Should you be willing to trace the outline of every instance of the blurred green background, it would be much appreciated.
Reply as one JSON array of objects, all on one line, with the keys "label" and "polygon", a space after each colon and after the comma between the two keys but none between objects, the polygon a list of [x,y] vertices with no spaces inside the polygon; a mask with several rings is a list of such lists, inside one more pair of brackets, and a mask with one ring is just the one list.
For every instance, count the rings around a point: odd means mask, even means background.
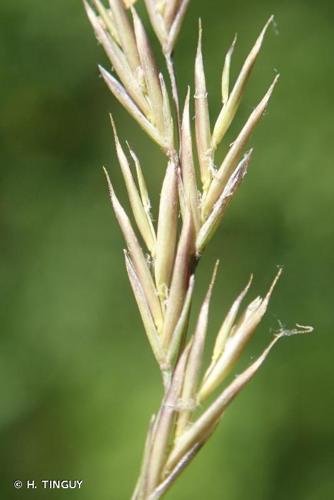
[{"label": "blurred green background", "polygon": [[[120,195],[125,202],[124,190],[113,147],[108,112],[113,111],[122,137],[129,139],[142,161],[156,207],[165,163],[159,152],[115,102],[98,75],[96,63],[108,64],[101,49],[97,46],[80,1],[2,0],[0,7],[1,129],[0,139],[1,171],[0,226],[1,231],[0,440],[0,497],[6,500],[29,497],[38,500],[74,498],[82,500],[121,500],[129,498],[138,471],[144,437],[150,415],[157,408],[161,393],[159,374],[148,347],[122,264],[122,239],[108,202],[101,164],[109,166]],[[316,327],[313,335],[282,340],[253,382],[230,407],[215,437],[201,452],[168,497],[175,500],[223,499],[228,500],[328,500],[334,497],[333,452],[333,252],[333,87],[333,3],[325,0],[260,0],[232,2],[192,0],[177,50],[176,65],[183,98],[188,82],[192,83],[198,16],[204,24],[204,48],[212,117],[216,116],[220,100],[220,73],[224,56],[236,30],[239,36],[233,64],[233,77],[267,17],[274,12],[278,25],[269,32],[230,139],[279,70],[282,76],[267,113],[250,142],[256,149],[250,171],[200,267],[196,304],[203,295],[215,257],[221,258],[221,269],[211,311],[211,339],[228,305],[253,272],[256,278],[250,297],[265,291],[279,264],[286,270],[273,298],[270,309],[240,365],[244,365],[261,350],[280,321],[289,328],[298,322]],[[18,479],[82,479],[85,485],[78,491],[15,490],[11,484]]]}]

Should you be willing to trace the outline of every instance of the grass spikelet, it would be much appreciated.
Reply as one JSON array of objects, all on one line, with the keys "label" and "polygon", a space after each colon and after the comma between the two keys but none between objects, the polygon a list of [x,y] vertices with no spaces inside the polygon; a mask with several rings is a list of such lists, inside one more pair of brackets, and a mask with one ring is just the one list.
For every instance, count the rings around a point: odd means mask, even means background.
[{"label": "grass spikelet", "polygon": [[141,67],[143,71],[145,80],[148,97],[151,105],[153,119],[157,128],[162,135],[164,134],[164,119],[162,111],[163,101],[159,77],[152,51],[146,32],[142,23],[134,8],[131,10],[133,18],[136,40],[139,51],[139,56],[141,63]]},{"label": "grass spikelet", "polygon": [[223,107],[219,115],[215,125],[212,137],[212,148],[215,150],[223,138],[233,120],[234,117],[238,109],[242,95],[243,95],[244,89],[251,72],[261,48],[266,31],[273,20],[273,16],[271,16],[264,27],[246,59],[235,84],[227,102]]},{"label": "grass spikelet", "polygon": [[159,336],[150,310],[145,294],[130,258],[125,251],[125,259],[126,267],[129,279],[139,310],[151,348],[157,361],[160,366],[164,364],[164,357]]},{"label": "grass spikelet", "polygon": [[189,285],[184,302],[182,310],[172,336],[171,340],[169,344],[167,355],[167,364],[170,365],[176,357],[179,351],[187,331],[192,300],[194,290],[195,280],[194,275],[192,275],[189,281]]},{"label": "grass spikelet", "polygon": [[106,31],[91,7],[86,3],[85,3],[87,14],[95,31],[97,38],[103,47],[116,73],[128,92],[129,96],[143,113],[148,116],[150,112],[150,107],[143,94],[137,80],[131,71],[127,60],[121,49],[113,39]]},{"label": "grass spikelet", "polygon": [[231,61],[235,46],[237,39],[237,35],[235,35],[234,39],[226,55],[222,75],[222,102],[224,106],[227,103],[229,96],[230,77],[230,73]]},{"label": "grass spikelet", "polygon": [[[120,43],[121,45],[120,39],[115,26],[111,11],[106,9],[103,4],[100,0],[93,0],[94,5],[100,17],[100,18],[103,22],[105,27],[109,32],[112,37],[120,47]],[[85,7],[87,12],[90,8],[86,1],[84,0]]]},{"label": "grass spikelet", "polygon": [[130,221],[125,211],[116,196],[109,177],[108,172],[104,169],[109,188],[110,197],[115,214],[116,217],[121,229],[129,251],[132,260],[142,287],[144,291],[157,327],[158,331],[161,327],[162,323],[162,314],[161,307],[150,271],[147,264],[144,254],[140,246]]},{"label": "grass spikelet", "polygon": [[199,161],[201,178],[204,192],[208,189],[211,179],[211,164],[212,160],[211,149],[211,139],[210,122],[207,91],[202,51],[202,27],[200,21],[199,26],[199,33],[197,50],[195,62],[195,119],[196,137],[198,157]]},{"label": "grass spikelet", "polygon": [[208,244],[219,226],[225,211],[246,174],[248,169],[252,154],[252,150],[250,150],[244,157],[231,175],[229,180],[226,186],[223,190],[220,196],[214,205],[208,217],[202,225],[198,234],[196,245],[197,254],[200,255],[204,250]]},{"label": "grass spikelet", "polygon": [[191,212],[196,233],[199,229],[200,225],[199,198],[197,189],[196,176],[193,157],[192,140],[190,121],[190,111],[189,107],[190,101],[190,88],[188,91],[184,108],[181,132],[181,171],[184,189],[185,203]]},{"label": "grass spikelet", "polygon": [[161,194],[158,223],[157,238],[157,248],[155,264],[155,280],[159,296],[165,301],[169,294],[170,281],[174,263],[177,232],[178,202],[177,175],[177,166],[171,160],[168,165],[163,184]]},{"label": "grass spikelet", "polygon": [[264,362],[270,352],[279,339],[285,336],[283,332],[276,336],[269,345],[259,357],[227,387],[211,406],[204,412],[180,438],[171,453],[168,459],[165,467],[167,472],[171,470],[184,455],[188,451],[196,444],[203,444],[210,435],[228,406],[243,388],[253,377]]},{"label": "grass spikelet", "polygon": [[115,97],[144,130],[162,149],[166,149],[167,146],[163,138],[158,131],[143,114],[138,108],[134,102],[128,94],[123,86],[107,71],[103,67],[99,66],[100,73],[109,88]]},{"label": "grass spikelet", "polygon": [[110,0],[109,2],[111,11],[112,13],[123,50],[127,57],[127,59],[132,70],[135,74],[140,65],[140,61],[139,54],[135,39],[134,32],[132,28],[122,0]]},{"label": "grass spikelet", "polygon": [[167,302],[166,312],[163,331],[163,346],[167,348],[181,313],[183,307],[184,299],[186,295],[189,283],[190,276],[192,273],[192,263],[194,258],[195,248],[195,232],[191,213],[187,211],[185,216],[177,250],[171,284]]},{"label": "grass spikelet", "polygon": [[212,357],[213,365],[222,354],[224,350],[229,333],[230,334],[240,308],[242,302],[247,294],[252,282],[253,276],[251,276],[247,285],[234,302],[222,324],[216,339]]},{"label": "grass spikelet", "polygon": [[265,95],[249,117],[246,123],[231,147],[218,171],[215,176],[211,184],[204,202],[202,210],[202,216],[204,221],[224,188],[231,173],[234,169],[249,138],[267,107],[268,103],[280,75],[277,75]]},{"label": "grass spikelet", "polygon": [[129,151],[135,165],[138,184],[141,198],[144,209],[150,222],[153,226],[151,217],[150,213],[151,209],[151,203],[146,183],[141,166],[140,162],[138,158],[132,149],[128,145]]},{"label": "grass spikelet", "polygon": [[121,145],[118,137],[116,127],[112,117],[111,118],[114,135],[117,155],[125,183],[134,218],[145,243],[152,256],[155,256],[156,237],[153,225],[146,211],[134,180],[131,171],[127,158]]},{"label": "grass spikelet", "polygon": [[150,456],[150,461],[147,468],[147,481],[144,488],[145,494],[147,498],[152,491],[157,487],[160,481],[161,473],[165,463],[168,452],[168,447],[171,430],[173,426],[179,397],[181,392],[184,376],[185,369],[191,345],[191,342],[183,352],[176,366],[172,380],[163,402],[159,413],[157,417],[155,427],[153,432],[158,438],[153,440]]},{"label": "grass spikelet", "polygon": [[181,397],[182,404],[184,408],[180,413],[177,420],[175,435],[176,440],[180,437],[187,427],[192,412],[196,407],[196,396],[202,367],[204,350],[207,331],[209,310],[213,287],[214,285],[219,263],[217,260],[213,273],[210,284],[199,314],[188,359],[183,382]]},{"label": "grass spikelet", "polygon": [[230,335],[227,339],[224,349],[216,361],[209,374],[206,376],[198,395],[199,401],[205,400],[222,382],[232,369],[238,360],[246,345],[250,341],[251,337],[265,314],[272,291],[281,274],[282,269],[280,269],[268,293],[264,299],[258,297],[248,306],[239,322],[230,331]]}]

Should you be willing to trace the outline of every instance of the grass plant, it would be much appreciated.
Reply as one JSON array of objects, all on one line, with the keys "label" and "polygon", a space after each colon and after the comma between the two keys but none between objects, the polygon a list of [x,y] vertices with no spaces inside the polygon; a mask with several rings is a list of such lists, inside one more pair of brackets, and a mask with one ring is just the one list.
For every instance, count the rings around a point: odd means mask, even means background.
[{"label": "grass plant", "polygon": [[[246,175],[252,156],[252,149],[245,151],[246,145],[267,107],[279,77],[275,76],[267,91],[255,107],[230,146],[222,162],[217,164],[216,153],[223,142],[240,105],[247,84],[273,17],[267,21],[246,58],[235,82],[230,83],[230,72],[236,37],[226,53],[221,82],[221,111],[212,122],[210,118],[202,48],[202,27],[199,23],[198,44],[194,64],[194,96],[189,87],[184,104],[181,100],[172,58],[178,36],[190,0],[144,0],[151,26],[160,44],[166,64],[168,81],[156,64],[150,38],[136,10],[136,1],[110,0],[108,7],[99,0],[93,0],[90,4],[85,1],[85,8],[98,40],[110,60],[112,71],[99,67],[100,73],[113,95],[164,153],[166,160],[165,174],[160,194],[159,208],[153,215],[144,170],[136,154],[119,139],[115,123],[111,117],[117,155],[129,199],[130,216],[116,196],[109,173],[105,170],[112,206],[126,244],[124,252],[125,266],[148,340],[162,376],[164,392],[160,407],[150,422],[140,474],[132,500],[156,500],[162,497],[215,431],[224,412],[243,387],[251,380],[280,338],[295,333],[308,332],[312,328],[300,326],[292,331],[281,330],[276,333],[269,345],[250,366],[230,382],[226,381],[265,314],[273,291],[282,272],[280,268],[267,293],[242,306],[251,285],[252,277],[232,304],[217,333],[209,366],[204,366],[204,352],[208,327],[210,301],[218,268],[216,264],[193,331],[189,331],[189,320],[195,285],[196,267],[219,226],[228,206]],[[193,132],[191,118],[193,107],[195,115]]]}]

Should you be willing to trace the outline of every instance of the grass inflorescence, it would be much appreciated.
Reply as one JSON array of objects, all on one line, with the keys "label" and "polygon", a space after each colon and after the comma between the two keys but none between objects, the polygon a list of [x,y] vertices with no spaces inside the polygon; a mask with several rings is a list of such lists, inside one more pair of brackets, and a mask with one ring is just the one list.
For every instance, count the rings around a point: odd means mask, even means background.
[{"label": "grass inflorescence", "polygon": [[[266,23],[245,60],[233,86],[229,80],[236,37],[227,50],[221,80],[221,109],[214,122],[210,118],[202,45],[202,28],[200,23],[197,49],[194,62],[194,96],[189,90],[182,106],[171,56],[190,0],[144,0],[152,28],[159,41],[169,77],[168,83],[156,64],[150,38],[135,8],[136,0],[110,0],[108,7],[99,0],[93,0],[90,4],[85,1],[85,8],[98,40],[103,47],[113,68],[112,72],[100,67],[100,73],[114,96],[163,152],[166,158],[166,168],[160,194],[160,204],[155,224],[143,168],[136,154],[119,139],[116,126],[112,118],[116,152],[128,195],[131,215],[127,214],[116,194],[108,173],[104,168],[113,209],[126,243],[124,254],[126,270],[152,351],[160,369],[164,385],[164,396],[157,414],[152,417],[146,442],[142,466],[133,500],[159,499],[164,494],[213,433],[227,407],[244,386],[251,380],[279,338],[292,333],[280,330],[262,354],[229,384],[225,383],[266,312],[272,292],[281,274],[280,268],[267,294],[242,306],[252,282],[252,277],[232,304],[217,333],[209,366],[204,367],[204,356],[211,298],[219,263],[215,267],[193,331],[188,328],[195,283],[196,266],[219,226],[228,206],[246,175],[252,156],[252,149],[245,151],[246,145],[267,107],[278,79],[277,74],[264,96],[260,99],[230,146],[222,162],[217,164],[216,153],[223,142],[238,110],[249,78],[262,46],[266,32],[273,21],[273,16]],[[192,105],[195,113],[195,134],[191,125]],[[291,332],[308,331],[302,328]]]}]

